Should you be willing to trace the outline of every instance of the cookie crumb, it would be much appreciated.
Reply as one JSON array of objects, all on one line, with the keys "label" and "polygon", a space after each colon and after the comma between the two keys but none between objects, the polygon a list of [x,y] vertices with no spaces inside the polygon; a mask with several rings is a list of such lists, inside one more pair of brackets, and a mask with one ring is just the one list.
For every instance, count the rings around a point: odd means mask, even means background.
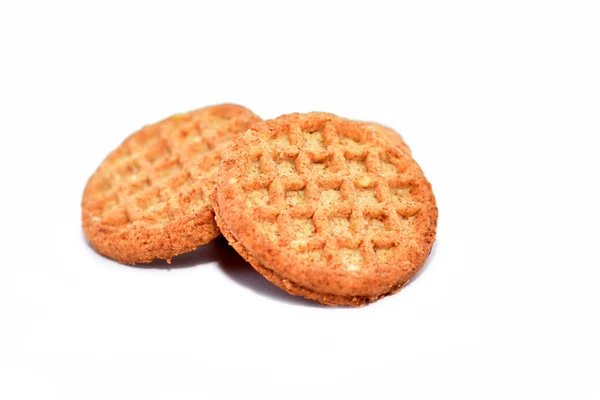
[{"label": "cookie crumb", "polygon": [[290,243],[292,248],[298,250],[302,251],[307,250],[307,246],[308,244],[306,240],[294,240]]},{"label": "cookie crumb", "polygon": [[359,177],[358,183],[363,187],[368,187],[371,182],[371,180],[369,176],[368,176],[365,175],[360,178]]}]

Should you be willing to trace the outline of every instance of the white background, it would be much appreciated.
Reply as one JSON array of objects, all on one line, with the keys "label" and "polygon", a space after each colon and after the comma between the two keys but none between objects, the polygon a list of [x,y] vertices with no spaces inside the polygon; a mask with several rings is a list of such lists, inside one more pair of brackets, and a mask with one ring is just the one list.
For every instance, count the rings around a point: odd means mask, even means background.
[{"label": "white background", "polygon": [[[600,398],[600,263],[598,259],[600,94],[600,6],[595,1],[409,2],[230,2],[131,2],[1,1],[0,8],[1,261],[0,266],[0,399],[106,399],[289,398]],[[80,227],[80,198],[87,179],[106,154],[137,128],[174,113],[220,102],[239,102],[267,119],[286,112],[320,110],[358,119],[378,121],[400,130],[433,185],[440,212],[437,241],[428,263],[415,280],[398,294],[361,309],[330,308],[287,295],[264,280],[219,240],[175,261],[174,269],[125,267],[100,256],[87,245]]]}]

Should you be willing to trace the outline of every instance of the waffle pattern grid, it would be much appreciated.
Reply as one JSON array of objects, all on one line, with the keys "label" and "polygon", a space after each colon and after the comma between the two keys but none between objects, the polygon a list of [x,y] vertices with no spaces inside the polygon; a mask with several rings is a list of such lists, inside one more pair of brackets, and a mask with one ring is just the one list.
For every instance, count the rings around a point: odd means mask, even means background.
[{"label": "waffle pattern grid", "polygon": [[402,167],[400,160],[392,158],[380,148],[367,150],[362,148],[361,143],[338,135],[333,124],[328,123],[322,132],[305,132],[298,125],[293,126],[289,135],[272,139],[270,143],[276,145],[272,151],[264,151],[260,146],[251,150],[252,157],[247,168],[248,177],[242,181],[242,186],[247,192],[246,203],[260,222],[260,228],[273,240],[282,240],[300,252],[300,257],[322,265],[329,263],[351,270],[374,267],[378,262],[385,261],[393,253],[398,232],[402,232],[407,241],[413,237],[410,227],[411,218],[420,210],[422,204],[411,200],[410,192],[411,184],[410,179],[399,176],[395,171]]},{"label": "waffle pattern grid", "polygon": [[208,200],[221,159],[221,154],[236,135],[246,130],[252,123],[261,120],[249,112],[240,118],[240,111],[235,106],[221,105],[181,114],[177,114],[158,123],[144,127],[124,141],[120,147],[110,154],[90,179],[83,197],[84,223],[88,217],[92,226],[107,227],[103,231],[118,230],[125,231],[139,227],[162,230],[167,224],[176,224],[183,219],[196,215],[207,214],[206,222],[214,225]]},{"label": "waffle pattern grid", "polygon": [[231,178],[228,184],[241,186],[245,198],[243,206],[246,212],[253,215],[259,232],[279,247],[291,249],[299,259],[318,269],[330,271],[334,270],[341,274],[377,275],[381,265],[393,263],[407,273],[415,266],[414,254],[424,252],[420,243],[424,240],[416,227],[418,216],[424,205],[419,199],[414,168],[409,168],[409,164],[416,165],[409,155],[397,156],[401,150],[374,138],[364,126],[351,128],[329,121],[317,124],[299,119],[282,128],[271,129],[264,123],[253,127],[262,139],[247,150],[248,158],[244,168],[235,175],[241,178]]},{"label": "waffle pattern grid", "polygon": [[226,132],[233,127],[231,123],[216,119],[204,123],[200,120],[192,118],[181,125],[179,129],[171,129],[167,126],[162,129],[147,129],[125,143],[113,156],[113,161],[101,173],[97,200],[99,214],[94,217],[96,221],[117,226],[140,221],[161,224],[167,223],[186,213],[197,211],[208,204],[205,189],[213,180],[220,161],[220,154],[223,148],[229,144],[229,138],[218,133],[219,126]]}]

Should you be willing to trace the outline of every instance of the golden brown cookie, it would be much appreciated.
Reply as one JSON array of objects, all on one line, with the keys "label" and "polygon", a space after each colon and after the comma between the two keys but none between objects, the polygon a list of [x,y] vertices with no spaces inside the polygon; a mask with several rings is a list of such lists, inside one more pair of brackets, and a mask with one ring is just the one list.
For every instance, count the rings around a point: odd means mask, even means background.
[{"label": "golden brown cookie", "polygon": [[372,129],[381,137],[388,140],[397,145],[404,151],[409,154],[411,154],[411,151],[409,147],[404,141],[402,137],[398,132],[391,128],[376,122],[363,122],[368,128]]},{"label": "golden brown cookie", "polygon": [[212,200],[218,226],[233,247],[270,281],[292,294],[304,296],[326,304],[360,306],[396,292],[421,268],[430,252],[436,234],[437,208],[431,186],[412,157],[391,143],[380,138],[363,124],[326,113],[315,112],[306,114],[291,114],[256,124],[237,139],[224,155]]},{"label": "golden brown cookie", "polygon": [[82,223],[85,234],[91,244],[99,253],[124,263],[140,263],[149,262],[157,258],[170,260],[173,256],[193,250],[199,245],[207,243],[219,234],[209,200],[223,151],[235,137],[262,119],[244,107],[232,104],[222,104],[208,107],[182,114],[177,114],[157,123],[144,127],[130,136],[104,160],[88,181],[82,200]]}]

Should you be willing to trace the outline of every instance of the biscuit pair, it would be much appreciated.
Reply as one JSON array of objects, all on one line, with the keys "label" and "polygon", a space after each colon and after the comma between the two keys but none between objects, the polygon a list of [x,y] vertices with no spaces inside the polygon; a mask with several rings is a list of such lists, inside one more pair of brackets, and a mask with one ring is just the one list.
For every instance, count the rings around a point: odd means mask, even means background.
[{"label": "biscuit pair", "polygon": [[392,130],[377,124],[356,122],[325,113],[289,114],[265,122],[244,107],[230,104],[215,106],[172,117],[134,133],[104,161],[88,182],[82,202],[84,231],[90,242],[100,253],[125,263],[149,262],[156,258],[170,259],[211,240],[221,232],[242,257],[270,281],[290,293],[334,305],[361,306],[399,290],[423,265],[435,240],[437,209],[431,187],[400,136]]}]

